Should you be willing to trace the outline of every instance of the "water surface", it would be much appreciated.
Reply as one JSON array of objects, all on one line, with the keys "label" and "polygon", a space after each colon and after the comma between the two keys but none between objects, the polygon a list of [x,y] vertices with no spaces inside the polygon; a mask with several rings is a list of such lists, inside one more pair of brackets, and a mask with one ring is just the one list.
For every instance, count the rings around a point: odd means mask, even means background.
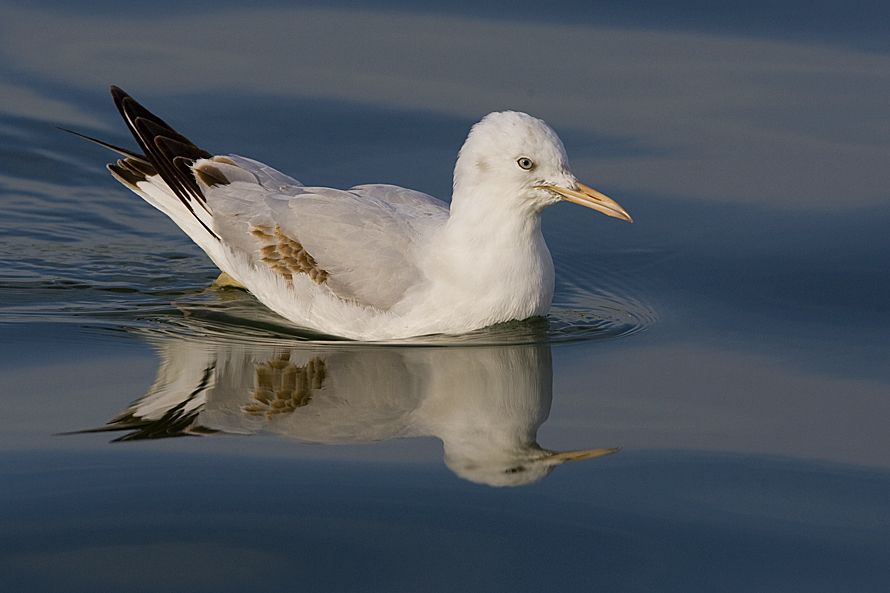
[{"label": "water surface", "polygon": [[[888,229],[890,48],[880,9],[791,3],[795,18],[756,3],[742,14],[687,1],[659,11],[647,6],[567,3],[560,12],[525,6],[301,4],[159,4],[151,14],[51,2],[0,6],[0,392],[0,582],[12,591],[220,591],[313,589],[327,591],[653,591],[885,591],[890,583],[890,415]],[[116,184],[102,168],[110,155],[55,129],[63,125],[131,146],[106,92],[109,83],[119,84],[208,150],[255,156],[311,184],[397,183],[448,198],[454,157],[470,125],[490,109],[522,109],[548,120],[564,139],[576,175],[621,201],[637,221],[629,226],[565,204],[545,213],[544,228],[558,276],[554,310],[549,318],[502,325],[457,338],[430,337],[397,344],[355,344],[294,329],[240,290],[214,288],[215,268],[168,220]]]}]

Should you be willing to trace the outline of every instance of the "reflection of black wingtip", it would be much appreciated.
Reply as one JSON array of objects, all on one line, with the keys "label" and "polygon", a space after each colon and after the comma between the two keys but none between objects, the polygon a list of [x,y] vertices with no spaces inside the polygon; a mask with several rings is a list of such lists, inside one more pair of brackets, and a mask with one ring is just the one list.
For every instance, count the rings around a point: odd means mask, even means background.
[{"label": "reflection of black wingtip", "polygon": [[218,431],[193,423],[195,414],[168,419],[167,415],[158,420],[149,421],[134,418],[130,421],[114,421],[101,427],[56,433],[55,436],[69,436],[73,435],[130,431],[110,442],[121,442],[169,438],[202,436],[218,432]]},{"label": "reflection of black wingtip", "polygon": [[100,427],[57,433],[58,436],[97,433],[130,431],[110,442],[119,442],[193,436],[201,436],[219,432],[197,423],[197,419],[203,408],[203,404],[187,411],[186,406],[197,396],[209,387],[216,368],[216,364],[211,364],[205,368],[199,384],[190,392],[186,398],[175,406],[165,411],[161,417],[156,419],[145,419],[128,410],[122,413]]},{"label": "reflection of black wingtip", "polygon": [[52,436],[68,436],[82,434],[98,432],[103,432],[106,430],[103,426],[99,428],[78,430],[61,432],[53,433]]}]

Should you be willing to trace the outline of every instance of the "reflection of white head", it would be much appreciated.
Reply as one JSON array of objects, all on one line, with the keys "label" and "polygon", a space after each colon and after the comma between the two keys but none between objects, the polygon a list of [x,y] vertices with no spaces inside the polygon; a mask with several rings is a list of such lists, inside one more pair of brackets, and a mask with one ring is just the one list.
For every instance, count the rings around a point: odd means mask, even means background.
[{"label": "reflection of white head", "polygon": [[[536,443],[537,430],[550,413],[552,382],[550,349],[545,345],[523,345],[523,346],[446,349],[436,353],[428,365],[432,372],[428,373],[426,396],[413,414],[413,422],[425,432],[442,439],[446,465],[460,476],[473,481],[497,485],[532,475],[524,470],[530,456],[541,456],[544,452]],[[544,470],[537,477],[546,475]]]},{"label": "reflection of white head", "polygon": [[442,440],[446,465],[464,479],[495,486],[527,484],[543,478],[557,465],[567,460],[591,458],[615,451],[610,449],[557,453],[541,448],[536,441],[537,430],[548,416],[551,400],[551,354],[547,344],[488,347],[318,349],[303,347],[287,348],[220,342],[211,345],[164,338],[161,365],[153,390],[113,421],[109,427],[139,429],[133,436],[156,436],[175,427],[180,434],[213,431],[244,434],[265,431],[315,443],[356,443],[410,436],[434,436]]},{"label": "reflection of white head", "polygon": [[619,448],[606,448],[561,452],[556,452],[540,448],[536,443],[527,448],[512,452],[512,454],[483,460],[474,457],[452,458],[446,449],[445,464],[459,476],[469,481],[492,486],[518,486],[530,484],[538,481],[549,474],[556,466],[569,461],[588,459],[605,456],[617,452]]}]

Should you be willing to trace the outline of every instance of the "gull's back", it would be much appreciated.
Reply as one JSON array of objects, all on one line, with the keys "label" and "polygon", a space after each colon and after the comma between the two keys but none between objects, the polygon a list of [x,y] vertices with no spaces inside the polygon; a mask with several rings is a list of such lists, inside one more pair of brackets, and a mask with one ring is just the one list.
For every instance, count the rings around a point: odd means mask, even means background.
[{"label": "gull's back", "polygon": [[[306,273],[317,283],[326,285],[338,297],[386,311],[413,286],[423,280],[416,257],[426,238],[449,218],[447,204],[424,193],[392,185],[363,185],[346,190],[306,186],[261,163],[229,154],[230,163],[214,163],[214,167],[232,182],[209,185],[204,193],[214,217],[214,228],[225,243],[243,253],[253,265],[268,268],[285,277],[297,273]],[[256,180],[241,177],[241,172],[250,173]]]}]

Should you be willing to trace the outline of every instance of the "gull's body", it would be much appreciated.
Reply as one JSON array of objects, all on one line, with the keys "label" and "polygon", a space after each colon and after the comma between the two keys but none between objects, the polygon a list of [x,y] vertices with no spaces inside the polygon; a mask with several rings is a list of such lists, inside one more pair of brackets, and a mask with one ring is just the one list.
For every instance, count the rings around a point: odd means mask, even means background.
[{"label": "gull's body", "polygon": [[615,202],[578,182],[568,170],[564,148],[555,133],[542,121],[518,112],[492,113],[474,126],[457,159],[451,205],[420,192],[391,185],[364,185],[345,190],[307,186],[261,163],[234,155],[212,155],[194,145],[119,89],[111,87],[117,106],[145,155],[109,146],[127,157],[108,167],[117,179],[167,215],[205,251],[215,264],[271,309],[300,326],[352,339],[383,340],[438,333],[462,333],[497,323],[544,315],[550,310],[554,284],[553,264],[540,229],[540,213],[545,207],[565,198],[627,221],[631,218]]}]

